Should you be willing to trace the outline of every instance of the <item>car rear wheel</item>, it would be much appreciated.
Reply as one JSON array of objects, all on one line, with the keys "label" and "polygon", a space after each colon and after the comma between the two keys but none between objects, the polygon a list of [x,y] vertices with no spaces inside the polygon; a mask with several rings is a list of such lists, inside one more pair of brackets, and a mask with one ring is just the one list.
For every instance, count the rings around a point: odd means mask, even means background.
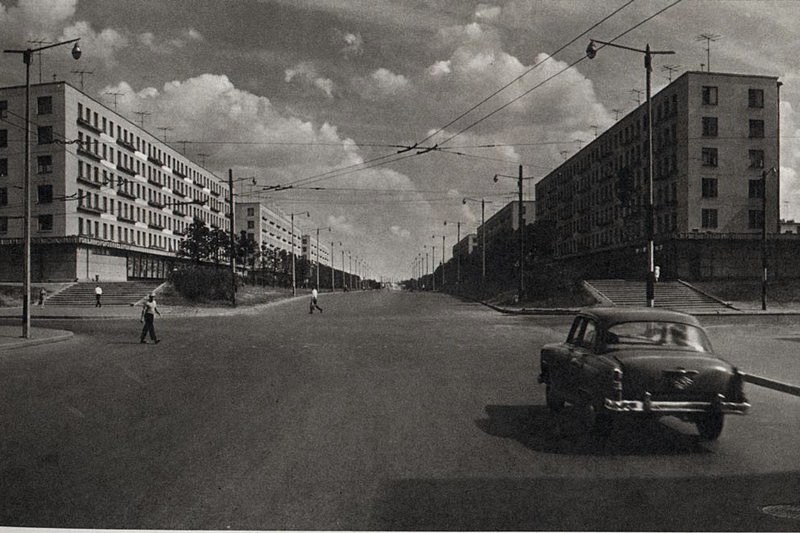
[{"label": "car rear wheel", "polygon": [[549,383],[546,387],[546,404],[549,409],[554,412],[558,412],[563,409],[566,401],[555,392]]},{"label": "car rear wheel", "polygon": [[697,420],[696,424],[700,437],[704,440],[716,440],[720,435],[723,429],[724,423],[724,415],[719,413],[715,413],[711,414],[705,415]]}]

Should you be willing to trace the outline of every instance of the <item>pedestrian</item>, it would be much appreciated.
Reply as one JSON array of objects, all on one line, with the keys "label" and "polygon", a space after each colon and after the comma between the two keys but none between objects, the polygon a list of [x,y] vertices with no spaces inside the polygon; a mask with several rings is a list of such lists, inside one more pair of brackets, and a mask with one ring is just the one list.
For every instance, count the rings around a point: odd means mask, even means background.
[{"label": "pedestrian", "polygon": [[310,307],[309,314],[313,314],[315,308],[321,312],[323,311],[321,307],[318,306],[318,292],[316,286],[313,290],[312,288]]},{"label": "pedestrian", "polygon": [[140,338],[140,343],[146,343],[145,337],[149,333],[150,337],[156,344],[160,342],[156,335],[154,327],[154,320],[155,314],[161,316],[154,298],[154,294],[151,293],[143,304],[140,322],[144,323]]},{"label": "pedestrian", "polygon": [[95,307],[102,307],[101,298],[103,292],[102,288],[98,285],[95,289],[96,302]]},{"label": "pedestrian", "polygon": [[39,298],[38,302],[39,306],[44,306],[44,304],[46,296],[46,290],[42,287],[39,292]]}]

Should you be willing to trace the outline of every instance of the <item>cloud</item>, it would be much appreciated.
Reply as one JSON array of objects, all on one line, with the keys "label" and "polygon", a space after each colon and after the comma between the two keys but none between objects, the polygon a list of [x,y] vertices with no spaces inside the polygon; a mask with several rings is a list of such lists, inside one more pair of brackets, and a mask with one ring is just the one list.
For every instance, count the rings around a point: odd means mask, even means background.
[{"label": "cloud", "polygon": [[357,92],[365,98],[375,100],[386,97],[394,97],[408,90],[410,85],[409,79],[400,74],[396,74],[385,68],[380,68],[372,72],[367,78],[360,77],[353,80],[353,85]]},{"label": "cloud", "polygon": [[15,39],[26,38],[30,39],[48,37],[53,37],[60,27],[74,16],[76,10],[77,0],[19,0],[18,5],[6,8],[0,4],[0,23],[7,27],[3,28],[4,33],[9,34]]},{"label": "cloud", "polygon": [[408,230],[400,227],[396,225],[390,227],[391,233],[396,236],[402,239],[408,239],[412,233]]},{"label": "cloud", "polygon": [[320,75],[313,64],[309,62],[301,62],[291,68],[286,69],[284,78],[285,82],[290,83],[296,82],[302,86],[312,87],[324,93],[329,98],[333,98],[334,85],[333,81]]},{"label": "cloud", "polygon": [[140,44],[146,47],[151,53],[170,54],[183,49],[192,44],[196,44],[205,40],[202,34],[193,28],[189,28],[182,31],[178,36],[162,40],[157,37],[153,32],[144,32],[136,35],[135,40]]},{"label": "cloud", "polygon": [[474,17],[478,20],[483,20],[492,21],[497,19],[500,15],[502,10],[500,7],[483,4],[479,4],[476,8]]},{"label": "cloud", "polygon": [[115,55],[118,51],[128,46],[129,42],[127,37],[114,29],[108,28],[104,29],[99,32],[95,31],[87,21],[79,21],[67,27],[63,30],[63,39],[81,38],[80,46],[85,55],[85,59],[100,59],[107,67],[115,65],[117,62]]},{"label": "cloud", "polygon": [[358,34],[336,30],[335,33],[335,40],[337,45],[341,45],[340,53],[346,57],[349,58],[362,55],[364,44],[362,37]]}]

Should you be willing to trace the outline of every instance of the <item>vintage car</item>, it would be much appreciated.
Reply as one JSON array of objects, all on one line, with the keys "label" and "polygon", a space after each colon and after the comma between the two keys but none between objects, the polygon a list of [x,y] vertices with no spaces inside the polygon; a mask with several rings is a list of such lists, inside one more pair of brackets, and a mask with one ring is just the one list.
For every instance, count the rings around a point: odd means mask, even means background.
[{"label": "vintage car", "polygon": [[551,410],[558,411],[567,403],[577,406],[594,429],[602,434],[608,434],[616,417],[625,416],[675,417],[695,423],[701,438],[712,441],[721,435],[725,414],[744,414],[750,408],[743,390],[743,375],[733,366],[715,355],[705,331],[695,317],[679,312],[650,308],[616,307],[599,307],[580,311],[575,318],[564,342],[546,345],[541,350],[539,382],[546,385],[546,403]]}]

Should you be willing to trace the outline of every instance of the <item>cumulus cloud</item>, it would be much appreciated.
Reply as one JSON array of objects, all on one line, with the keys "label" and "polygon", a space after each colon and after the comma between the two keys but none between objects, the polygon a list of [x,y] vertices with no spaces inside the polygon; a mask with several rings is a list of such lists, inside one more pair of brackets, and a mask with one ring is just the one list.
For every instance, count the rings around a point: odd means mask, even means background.
[{"label": "cumulus cloud", "polygon": [[379,68],[371,73],[368,77],[361,77],[353,80],[353,85],[362,97],[370,99],[379,99],[385,97],[394,97],[408,90],[410,85],[409,79],[400,74],[396,74],[385,68]]},{"label": "cumulus cloud", "polygon": [[364,44],[362,37],[358,34],[347,32],[342,32],[338,30],[335,33],[335,37],[337,44],[341,46],[340,52],[346,57],[348,58],[362,55]]},{"label": "cumulus cloud", "polygon": [[390,228],[391,233],[396,236],[402,239],[408,239],[412,233],[408,229],[400,228],[402,227],[393,224]]},{"label": "cumulus cloud", "polygon": [[316,67],[310,62],[301,62],[294,66],[285,70],[284,82],[291,83],[296,82],[302,86],[311,87],[322,92],[329,98],[333,98],[334,86],[333,81],[320,75],[317,71]]},{"label": "cumulus cloud", "polygon": [[11,34],[16,40],[22,37],[29,38],[53,37],[56,31],[74,16],[78,0],[19,0],[16,6],[6,8],[0,5],[0,22],[8,26],[3,28],[4,33]]},{"label": "cumulus cloud", "polygon": [[475,18],[478,20],[486,20],[490,21],[495,20],[500,16],[502,10],[500,7],[483,4],[479,4],[476,8],[475,13]]},{"label": "cumulus cloud", "polygon": [[108,28],[102,30],[98,32],[92,28],[88,22],[80,21],[64,29],[63,34],[63,39],[81,38],[80,46],[88,58],[95,58],[100,60],[107,66],[115,65],[117,62],[115,55],[118,51],[128,46],[129,42],[127,37],[114,29]]},{"label": "cumulus cloud", "polygon": [[136,35],[135,40],[140,44],[146,47],[151,53],[169,54],[185,48],[190,45],[204,41],[203,35],[193,28],[189,28],[182,31],[179,35],[169,38],[161,39],[151,32],[144,32]]}]

